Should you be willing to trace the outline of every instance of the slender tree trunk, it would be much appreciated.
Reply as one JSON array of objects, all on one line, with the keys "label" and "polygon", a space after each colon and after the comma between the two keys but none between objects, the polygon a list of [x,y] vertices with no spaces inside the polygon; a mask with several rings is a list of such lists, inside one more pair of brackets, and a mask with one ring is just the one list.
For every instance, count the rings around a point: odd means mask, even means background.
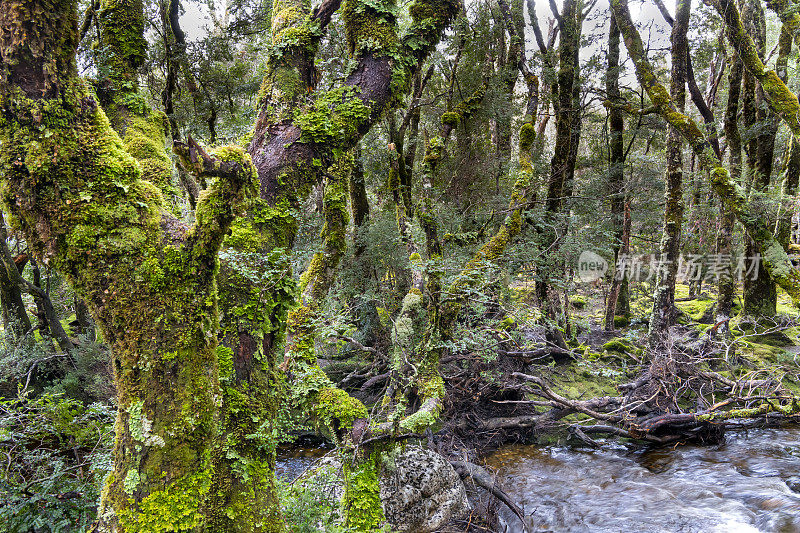
[{"label": "slender tree trunk", "polygon": [[[660,250],[659,267],[656,276],[653,310],[650,321],[649,338],[649,349],[656,353],[662,350],[670,328],[675,322],[677,314],[674,302],[676,276],[680,251],[680,241],[683,216],[682,169],[682,150],[683,142],[680,132],[670,125],[667,141],[666,155],[667,159],[664,225]],[[687,34],[691,9],[691,0],[677,0],[675,22],[672,29],[672,67],[670,87],[670,95],[678,111],[683,112],[685,101],[686,63],[688,45]]]},{"label": "slender tree trunk", "polygon": [[[26,334],[31,331],[32,326],[22,298],[23,291],[20,285],[17,281],[20,275],[20,269],[24,267],[24,262],[20,268],[14,261],[13,266],[13,271],[9,274],[6,268],[0,265],[0,302],[2,305],[2,310],[3,324],[6,331],[12,331],[16,338],[21,338]],[[9,247],[7,243],[1,243],[5,250]],[[7,265],[8,269],[12,265]]]},{"label": "slender tree trunk", "polygon": [[[580,36],[580,0],[565,0],[562,9],[560,25],[559,66],[557,82],[552,88],[557,94],[554,104],[556,112],[556,131],[554,153],[551,160],[546,203],[547,228],[542,232],[540,246],[548,260],[540,261],[536,290],[537,297],[546,315],[553,321],[561,320],[562,312],[559,292],[554,282],[563,275],[563,263],[558,254],[559,243],[563,236],[566,215],[563,211],[568,184],[574,172],[573,142],[575,138],[573,128],[576,123],[575,114],[580,113],[580,109],[575,109],[574,89],[578,82],[576,65],[578,59]],[[560,332],[555,327],[549,327],[547,336],[549,341],[562,348],[566,345]]]},{"label": "slender tree trunk", "polygon": [[[627,291],[627,283],[624,283],[625,279],[620,279],[615,274],[610,288],[605,310],[605,325],[604,329],[612,332],[615,328],[615,318],[617,316],[617,308],[614,304],[619,301],[619,297],[623,290]],[[618,251],[623,255],[629,254],[630,250],[630,238],[631,222],[630,205],[627,201],[624,206],[623,225],[623,229],[621,239],[621,245]]]},{"label": "slender tree trunk", "polygon": [[[732,181],[737,182],[741,181],[742,159],[742,144],[737,121],[742,80],[743,66],[740,59],[735,54],[731,64],[728,77],[728,95],[724,123],[724,129],[728,147],[730,176]],[[721,201],[720,206],[720,227],[717,239],[717,252],[722,260],[727,259],[727,271],[719,277],[718,284],[717,322],[724,320],[732,315],[733,304],[736,284],[731,267],[732,247],[732,241],[735,219],[733,212]]]},{"label": "slender tree trunk", "polygon": [[[623,246],[626,212],[624,171],[625,159],[623,134],[624,130],[624,117],[619,105],[623,103],[619,87],[619,64],[620,34],[612,13],[609,29],[608,54],[608,64],[606,72],[606,87],[607,97],[611,104],[609,108],[609,157],[608,180],[609,193],[611,197],[610,206],[615,241],[612,247],[614,254],[614,265],[618,265],[620,252]],[[605,329],[611,332],[614,328],[614,315],[625,315],[629,313],[627,298],[620,299],[620,295],[627,294],[627,275],[620,279],[614,275],[606,304]]]},{"label": "slender tree trunk", "polygon": [[800,180],[800,142],[793,134],[788,142],[789,146],[786,157],[783,173],[780,210],[777,218],[776,237],[783,245],[788,251],[791,243],[791,230],[792,218],[796,211],[798,184]]}]

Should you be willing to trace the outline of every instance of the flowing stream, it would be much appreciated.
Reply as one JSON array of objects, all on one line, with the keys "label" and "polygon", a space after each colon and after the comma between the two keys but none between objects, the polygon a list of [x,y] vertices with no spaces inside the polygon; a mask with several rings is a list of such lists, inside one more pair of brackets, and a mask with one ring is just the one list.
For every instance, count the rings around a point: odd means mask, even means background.
[{"label": "flowing stream", "polygon": [[[487,463],[497,469],[503,487],[525,511],[527,531],[569,533],[716,533],[765,532],[800,533],[800,427],[729,432],[723,444],[711,446],[683,446],[675,448],[641,449],[606,442],[598,451],[554,446],[507,446],[487,457]],[[504,507],[501,511],[504,528],[509,532],[525,532],[521,521]]]}]

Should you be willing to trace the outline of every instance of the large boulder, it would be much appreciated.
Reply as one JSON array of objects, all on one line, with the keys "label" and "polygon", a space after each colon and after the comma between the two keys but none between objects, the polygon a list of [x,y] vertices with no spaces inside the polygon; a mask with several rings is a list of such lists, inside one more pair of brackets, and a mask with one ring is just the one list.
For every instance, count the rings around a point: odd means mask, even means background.
[{"label": "large boulder", "polygon": [[379,481],[381,498],[386,517],[394,530],[405,532],[426,533],[440,528],[451,519],[462,517],[469,511],[470,507],[463,482],[452,466],[439,454],[418,446],[408,446],[398,454],[393,456],[386,465]]}]

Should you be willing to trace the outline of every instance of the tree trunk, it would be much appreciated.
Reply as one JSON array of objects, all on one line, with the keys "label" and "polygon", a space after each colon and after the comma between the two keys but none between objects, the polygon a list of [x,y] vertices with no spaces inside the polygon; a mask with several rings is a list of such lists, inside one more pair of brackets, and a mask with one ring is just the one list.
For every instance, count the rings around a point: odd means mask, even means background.
[{"label": "tree trunk", "polygon": [[[775,135],[780,122],[764,100],[764,91],[750,72],[744,74],[743,96],[743,118],[748,137],[746,148],[748,175],[745,182],[750,192],[750,202],[753,207],[762,210],[765,216],[772,211],[767,204],[766,198],[771,180]],[[759,264],[756,276],[744,276],[743,283],[744,314],[757,317],[772,317],[776,314],[777,298],[776,286],[769,276],[763,264]],[[766,53],[766,26],[763,9],[759,0],[746,0],[743,11],[743,22],[756,43],[759,57],[763,60]],[[750,258],[755,257],[762,252],[751,237],[745,236],[745,257]],[[789,53],[784,46],[778,56],[777,63],[784,83],[786,79],[786,60]]]},{"label": "tree trunk", "polygon": [[[680,252],[681,225],[683,220],[682,167],[682,138],[680,133],[675,127],[669,126],[666,151],[667,160],[664,221],[663,234],[660,246],[660,254],[656,276],[653,309],[649,327],[649,347],[652,352],[657,353],[663,350],[670,328],[675,322],[677,315],[674,300],[676,277]],[[670,86],[670,95],[677,110],[683,113],[685,102],[686,65],[688,50],[687,34],[691,9],[691,0],[677,0],[675,21],[672,30],[672,68]]]},{"label": "tree trunk", "polygon": [[[730,66],[728,78],[728,96],[724,121],[724,129],[728,147],[730,175],[732,181],[736,183],[741,180],[742,150],[742,144],[737,120],[742,82],[743,65],[735,54]],[[720,258],[727,263],[727,268],[718,278],[717,322],[731,318],[736,284],[731,266],[732,248],[732,241],[735,219],[733,212],[721,201],[720,206],[721,221],[717,241],[717,252]]]},{"label": "tree trunk", "polygon": [[119,408],[114,449],[115,465],[102,494],[99,530],[106,531],[148,530],[199,529],[205,521],[204,510],[211,478],[211,442],[216,433],[219,390],[217,383],[215,286],[216,252],[237,208],[254,185],[255,171],[242,151],[229,150],[218,155],[226,161],[199,158],[219,179],[199,207],[196,225],[188,229],[166,212],[154,185],[141,179],[139,166],[125,149],[86,84],[78,79],[74,57],[77,40],[77,17],[75,0],[63,0],[54,5],[37,1],[7,2],[0,14],[0,106],[4,111],[0,125],[2,198],[38,259],[62,272],[87,304],[112,349]]},{"label": "tree trunk", "polygon": [[[580,108],[575,108],[574,90],[578,80],[577,66],[581,30],[580,25],[580,0],[565,0],[562,9],[560,25],[559,61],[558,82],[553,86],[558,98],[553,101],[556,111],[556,131],[554,153],[551,160],[546,203],[547,228],[542,232],[540,249],[545,250],[549,260],[540,261],[538,268],[539,274],[536,284],[536,295],[545,313],[552,321],[559,321],[562,315],[558,288],[554,288],[554,281],[563,277],[564,273],[563,260],[559,258],[558,249],[566,226],[565,221],[567,214],[563,212],[566,192],[574,173],[573,143],[576,138],[573,131],[576,121],[575,114],[580,114]],[[566,347],[561,333],[554,327],[548,327],[548,340],[562,348]]]},{"label": "tree trunk", "polygon": [[[605,331],[614,331],[615,327],[615,318],[619,307],[615,305],[619,300],[625,290],[624,298],[627,299],[627,278],[621,278],[615,275],[612,282],[606,304],[605,310],[604,327]],[[630,240],[631,222],[630,205],[627,201],[624,206],[623,225],[623,229],[621,239],[621,245],[618,251],[624,256],[630,253]],[[628,315],[621,315],[627,324]]]},{"label": "tree trunk", "polygon": [[[6,331],[12,331],[15,338],[20,339],[32,330],[31,322],[26,310],[22,297],[23,290],[17,280],[20,275],[20,269],[24,267],[19,267],[14,261],[13,265],[14,271],[10,275],[7,269],[0,266],[0,303],[2,307],[3,324]],[[8,246],[8,243],[1,243],[5,250]],[[3,224],[5,224],[4,218],[0,213],[0,218],[3,218]]]},{"label": "tree trunk", "polygon": [[98,14],[102,44],[105,50],[99,57],[98,71],[101,76],[97,92],[100,103],[112,126],[122,139],[125,151],[139,161],[142,171],[142,178],[156,186],[161,192],[168,207],[173,214],[180,215],[182,211],[180,193],[173,182],[172,161],[165,147],[170,128],[167,116],[160,110],[151,109],[138,88],[138,70],[144,62],[146,53],[144,6],[142,0],[105,0]]},{"label": "tree trunk", "polygon": [[[614,238],[613,250],[614,256],[614,265],[618,265],[621,248],[623,247],[626,212],[624,171],[625,155],[623,134],[624,130],[624,117],[619,105],[623,103],[619,87],[619,65],[620,33],[612,14],[609,29],[608,54],[608,64],[606,72],[606,87],[607,97],[611,104],[609,108],[609,153],[608,186],[611,199],[610,204]],[[606,304],[605,327],[607,331],[614,331],[614,316],[619,315],[627,316],[630,312],[627,298],[619,299],[620,295],[627,294],[627,275],[619,279],[614,275]]]}]

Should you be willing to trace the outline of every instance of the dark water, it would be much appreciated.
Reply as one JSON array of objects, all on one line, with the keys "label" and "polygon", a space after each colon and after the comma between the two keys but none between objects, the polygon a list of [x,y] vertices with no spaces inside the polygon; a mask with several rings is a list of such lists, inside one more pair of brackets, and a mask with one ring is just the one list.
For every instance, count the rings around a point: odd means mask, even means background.
[{"label": "dark water", "polygon": [[313,465],[326,454],[330,452],[329,449],[317,447],[299,447],[293,447],[279,448],[277,456],[276,467],[276,475],[281,479],[285,481],[291,481],[300,476],[305,470]]},{"label": "dark water", "polygon": [[[563,447],[511,446],[502,449],[487,458],[487,463],[498,469],[505,490],[524,508],[528,530],[537,532],[704,533],[740,533],[763,532],[800,533],[800,427],[729,433],[724,444],[704,447],[690,446],[652,450],[638,450],[607,442],[601,450],[584,451]],[[504,525],[509,532],[523,532],[521,521],[503,508]]]}]

